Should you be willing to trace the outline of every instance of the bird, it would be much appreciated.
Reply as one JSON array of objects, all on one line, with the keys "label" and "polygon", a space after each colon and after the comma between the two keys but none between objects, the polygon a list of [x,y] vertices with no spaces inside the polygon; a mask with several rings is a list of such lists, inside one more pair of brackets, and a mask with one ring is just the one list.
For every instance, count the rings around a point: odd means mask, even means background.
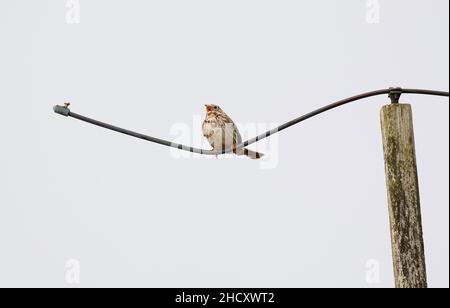
[{"label": "bird", "polygon": [[225,150],[229,150],[232,149],[233,153],[239,156],[245,155],[252,159],[258,159],[263,158],[264,154],[246,149],[247,148],[237,149],[237,146],[242,143],[242,138],[237,127],[233,121],[219,106],[215,105],[206,104],[206,116],[202,128],[203,135],[208,141],[216,155],[216,157]]}]

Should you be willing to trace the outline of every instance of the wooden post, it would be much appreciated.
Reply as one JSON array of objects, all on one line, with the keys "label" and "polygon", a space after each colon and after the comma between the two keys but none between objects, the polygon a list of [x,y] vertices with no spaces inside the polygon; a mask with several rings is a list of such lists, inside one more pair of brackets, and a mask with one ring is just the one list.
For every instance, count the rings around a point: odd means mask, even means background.
[{"label": "wooden post", "polygon": [[426,268],[421,215],[418,179],[415,149],[412,112],[411,105],[394,103],[383,107],[381,113],[381,120],[383,139],[388,196],[393,258],[395,279],[396,288],[427,288]]}]

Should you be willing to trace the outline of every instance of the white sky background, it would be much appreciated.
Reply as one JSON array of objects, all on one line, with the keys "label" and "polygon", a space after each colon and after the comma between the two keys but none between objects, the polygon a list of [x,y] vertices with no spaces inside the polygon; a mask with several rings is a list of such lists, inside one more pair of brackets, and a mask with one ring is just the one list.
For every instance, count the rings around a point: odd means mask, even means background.
[{"label": "white sky background", "polygon": [[[330,112],[287,130],[279,136],[276,168],[263,170],[258,162],[245,159],[175,159],[167,148],[126,137],[53,114],[52,106],[70,100],[74,112],[166,139],[176,138],[169,133],[177,122],[192,126],[193,116],[203,115],[205,103],[218,104],[239,123],[282,123],[330,102],[370,90],[395,86],[449,90],[449,0],[380,0],[380,23],[367,23],[366,1],[306,0],[173,0],[131,1],[81,0],[80,24],[66,24],[65,1],[1,0],[0,13],[0,287],[66,287],[66,260],[79,260],[82,287],[393,287],[392,265],[379,112],[387,97],[374,98]],[[402,100],[413,104],[429,284],[433,287],[449,287],[449,104],[446,98],[404,96]],[[379,283],[366,279],[369,259],[379,265]]]}]

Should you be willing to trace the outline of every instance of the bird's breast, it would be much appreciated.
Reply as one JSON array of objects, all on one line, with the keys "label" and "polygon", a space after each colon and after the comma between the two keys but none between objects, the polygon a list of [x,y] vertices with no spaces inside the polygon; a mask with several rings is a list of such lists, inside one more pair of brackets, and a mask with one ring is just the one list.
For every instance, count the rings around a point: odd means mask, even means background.
[{"label": "bird's breast", "polygon": [[217,128],[217,122],[211,119],[208,119],[208,118],[204,121],[203,126],[203,132],[204,136],[209,136],[213,133],[215,128]]}]

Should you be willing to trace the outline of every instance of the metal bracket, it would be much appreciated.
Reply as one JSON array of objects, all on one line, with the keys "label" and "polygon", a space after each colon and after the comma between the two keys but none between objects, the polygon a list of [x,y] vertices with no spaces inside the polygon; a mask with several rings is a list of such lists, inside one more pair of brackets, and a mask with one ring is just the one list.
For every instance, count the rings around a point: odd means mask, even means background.
[{"label": "metal bracket", "polygon": [[390,89],[389,96],[390,100],[391,98],[391,103],[394,104],[399,104],[400,98],[403,93],[403,89],[399,87],[396,88],[392,87]]}]

